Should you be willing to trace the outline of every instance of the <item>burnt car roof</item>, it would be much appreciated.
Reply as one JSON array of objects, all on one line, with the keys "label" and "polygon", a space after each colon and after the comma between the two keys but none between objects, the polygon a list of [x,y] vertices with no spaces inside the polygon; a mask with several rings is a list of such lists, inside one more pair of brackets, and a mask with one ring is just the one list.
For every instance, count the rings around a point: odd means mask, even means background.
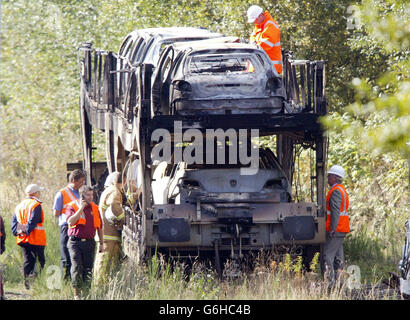
[{"label": "burnt car roof", "polygon": [[[133,54],[131,59],[126,55],[131,55],[131,53],[139,52],[138,59],[155,65],[159,56],[161,46],[186,41],[191,43],[198,40],[223,37],[223,35],[203,28],[181,27],[171,27],[167,28],[156,28],[138,29],[133,31],[126,36],[122,42],[118,51],[121,56],[123,53],[123,49],[128,48],[133,48],[130,50],[127,49],[127,52],[124,56],[130,59],[131,63],[134,63],[135,54]],[[137,39],[143,39],[146,45],[142,45],[141,50],[139,49],[141,42]],[[138,42],[138,46],[134,45]]]},{"label": "burnt car roof", "polygon": [[[176,43],[172,44],[175,50],[187,56],[205,54],[211,55],[216,54],[229,54],[252,53],[250,54],[256,53],[265,57],[267,61],[271,61],[267,55],[263,50],[256,46],[251,44],[235,42],[232,42],[228,40],[224,42],[224,38],[217,38],[215,39],[210,39],[188,42],[184,42]],[[236,38],[232,37],[225,37],[228,38]],[[275,69],[274,72],[276,74]]]},{"label": "burnt car roof", "polygon": [[137,33],[141,34],[143,33],[148,34],[152,36],[169,37],[187,37],[187,36],[191,37],[208,35],[212,34],[216,36],[221,36],[221,33],[216,33],[204,28],[184,27],[167,27],[163,28],[155,28],[137,29],[130,33]]},{"label": "burnt car roof", "polygon": [[[165,114],[172,112],[182,115],[213,114],[268,113],[280,113],[283,109],[283,101],[286,96],[281,77],[277,72],[265,51],[252,44],[232,42],[238,39],[233,37],[221,38],[188,42],[173,43],[165,47],[158,61],[158,67],[153,74],[152,114]],[[223,64],[218,58],[226,60]]]},{"label": "burnt car roof", "polygon": [[202,28],[184,27],[169,27],[165,28],[155,28],[137,29],[129,33],[124,39],[120,47],[121,47],[126,40],[130,37],[134,39],[138,37],[142,37],[146,39],[151,37],[164,39],[168,39],[199,38],[218,37],[222,37],[222,34],[213,32],[207,29]]},{"label": "burnt car roof", "polygon": [[[252,51],[262,51],[256,46],[251,44],[234,42],[220,42],[213,39],[204,40],[188,42],[177,43],[173,46],[178,50],[183,51],[188,49],[194,52],[203,51],[216,50],[220,49],[221,50],[227,50],[231,49],[235,50],[242,49]],[[229,38],[231,37],[226,37]]]}]

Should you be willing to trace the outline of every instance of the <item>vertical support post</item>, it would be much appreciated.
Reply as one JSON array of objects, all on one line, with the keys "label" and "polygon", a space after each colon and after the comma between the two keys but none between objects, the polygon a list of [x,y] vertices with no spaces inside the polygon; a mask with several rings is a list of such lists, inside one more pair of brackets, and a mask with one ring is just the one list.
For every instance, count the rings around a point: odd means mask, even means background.
[{"label": "vertical support post", "polygon": [[317,61],[316,66],[316,89],[315,96],[316,94],[317,113],[321,115],[325,115],[327,112],[326,108],[325,87],[325,62],[323,61]]},{"label": "vertical support post", "polygon": [[101,102],[101,91],[102,83],[101,85],[102,67],[102,60],[103,62],[102,56],[100,52],[98,52],[98,87],[97,100],[98,106]]},{"label": "vertical support post", "polygon": [[87,101],[88,101],[86,97],[90,91],[91,85],[91,43],[86,43],[82,45],[84,49],[84,55],[82,75],[80,89],[80,107],[81,129],[82,136],[83,158],[83,168],[87,173],[87,177],[86,181],[88,185],[91,185],[92,155],[92,127],[88,117],[87,110]]},{"label": "vertical support post", "polygon": [[85,51],[85,58],[84,60],[85,68],[84,72],[85,71],[84,75],[87,91],[88,92],[90,92],[92,88],[91,79],[92,74],[91,65],[91,43],[87,43],[88,47],[87,46],[88,50]]},{"label": "vertical support post", "polygon": [[153,231],[151,222],[152,218],[152,195],[151,186],[152,182],[151,165],[151,134],[147,126],[147,122],[151,116],[150,107],[150,97],[151,79],[153,67],[152,65],[143,65],[139,67],[137,74],[137,84],[139,100],[138,105],[137,125],[138,127],[137,141],[138,151],[140,158],[140,173],[142,193],[141,198],[142,220],[142,242],[140,245],[140,249],[141,255],[149,255],[152,249],[147,245],[146,240],[151,237]]},{"label": "vertical support post", "polygon": [[114,135],[112,125],[112,113],[106,111],[105,116],[105,123],[104,127],[105,129],[106,149],[106,153],[107,165],[109,172],[110,173],[111,173],[116,170],[115,169],[115,154],[114,139]]},{"label": "vertical support post", "polygon": [[299,67],[300,74],[301,90],[301,95],[303,108],[306,109],[306,104],[305,87],[305,65],[302,65],[302,63]]},{"label": "vertical support post", "polygon": [[107,105],[108,109],[109,110],[113,112],[115,108],[115,102],[114,79],[114,74],[110,74],[112,70],[115,70],[114,59],[112,52],[107,52],[109,53],[105,55],[104,68],[103,91],[103,104]]},{"label": "vertical support post", "polygon": [[312,95],[313,99],[312,104],[313,102],[313,107],[314,113],[318,113],[317,96],[316,97],[317,87],[317,75],[316,77],[317,71],[316,63],[315,61],[312,65],[312,79],[313,85],[312,89],[313,89]]},{"label": "vertical support post", "polygon": [[[87,177],[86,179],[87,185],[91,185],[92,163],[92,127],[89,121],[86,109],[83,103],[80,110],[81,122],[82,139],[83,151],[83,168],[87,173]],[[84,103],[85,98],[82,98],[82,99]]]},{"label": "vertical support post", "polygon": [[315,144],[316,142],[316,179],[317,199],[319,207],[319,211],[318,216],[321,217],[325,216],[326,205],[325,198],[325,181],[326,159],[326,141],[321,133],[316,139]]},{"label": "vertical support post", "polygon": [[300,103],[299,92],[299,88],[297,80],[296,70],[296,66],[294,65],[292,65],[292,69],[291,70],[292,74],[293,90],[293,101],[297,104],[299,105]]},{"label": "vertical support post", "polygon": [[[117,150],[123,146],[115,145],[119,142],[114,141],[114,135],[112,121],[112,115],[115,109],[115,82],[116,78],[114,73],[111,73],[111,71],[116,69],[116,60],[111,51],[106,54],[108,55],[104,55],[104,64],[103,87],[103,92],[102,103],[107,106],[107,110],[111,112],[105,113],[105,124],[104,126],[106,142],[106,151],[107,163],[108,169],[110,173],[118,169],[117,166],[116,159],[118,155],[118,152],[123,152],[123,147],[122,150]],[[100,54],[99,75],[99,83],[101,80],[101,75],[102,57]],[[101,91],[99,91],[99,95],[100,97]],[[101,87],[99,85],[99,90]]]},{"label": "vertical support post", "polygon": [[311,100],[312,96],[311,89],[311,65],[310,60],[307,64],[307,72],[306,77],[307,81],[307,106],[306,111],[311,111],[312,109],[312,105]]},{"label": "vertical support post", "polygon": [[293,94],[292,91],[293,85],[291,73],[291,64],[288,57],[287,56],[286,63],[286,90],[287,98],[288,100],[292,99]]},{"label": "vertical support post", "polygon": [[150,117],[151,119],[151,100],[150,102],[151,96],[151,81],[153,70],[153,65],[151,64],[144,64],[142,68],[143,78],[143,98],[142,105],[144,112],[144,116],[147,121]]},{"label": "vertical support post", "polygon": [[[142,160],[141,163],[145,169],[143,182],[145,182],[144,189],[145,196],[144,194],[146,208],[151,208],[151,138],[150,133],[144,125],[144,130],[142,130],[142,140],[144,140],[144,148],[141,150],[143,154],[143,158],[144,162]],[[149,64],[144,64],[141,69],[142,81],[142,90],[141,94],[142,100],[140,106],[142,119],[144,123],[148,122],[151,115],[150,109],[151,81],[153,66]]]},{"label": "vertical support post", "polygon": [[283,64],[283,77],[282,82],[283,80],[283,86],[285,89],[286,97],[288,97],[287,82],[288,82],[287,67],[287,61],[288,57],[287,54],[284,53],[284,50],[282,50]]},{"label": "vertical support post", "polygon": [[95,50],[94,52],[93,69],[93,86],[92,90],[94,102],[97,98],[97,93],[98,89],[97,88],[97,76],[98,58],[98,54]]},{"label": "vertical support post", "polygon": [[[111,105],[112,103],[112,111],[113,111],[119,106],[118,101],[118,91],[117,82],[118,72],[117,74],[116,72],[111,74],[110,82],[111,80],[110,88],[112,96]],[[110,70],[116,70],[117,66],[117,59],[112,52],[109,52],[110,62],[111,66]]]},{"label": "vertical support post", "polygon": [[134,115],[134,110],[136,103],[136,99],[137,95],[136,94],[137,88],[136,81],[137,83],[137,78],[135,73],[133,72],[130,76],[131,85],[130,89],[128,93],[129,95],[127,105],[127,118],[130,123],[132,123]]},{"label": "vertical support post", "polygon": [[[124,90],[124,76],[125,76],[123,72],[120,72],[118,75],[119,80],[118,83],[118,87],[117,91],[118,95],[118,107],[121,107],[123,94]],[[122,57],[120,55],[118,58],[119,68],[119,70],[122,70],[124,67],[124,61]]]},{"label": "vertical support post", "polygon": [[293,139],[290,137],[283,134],[277,134],[276,137],[277,137],[276,142],[276,152],[279,162],[289,181],[292,185],[292,174],[291,165],[293,162]]}]

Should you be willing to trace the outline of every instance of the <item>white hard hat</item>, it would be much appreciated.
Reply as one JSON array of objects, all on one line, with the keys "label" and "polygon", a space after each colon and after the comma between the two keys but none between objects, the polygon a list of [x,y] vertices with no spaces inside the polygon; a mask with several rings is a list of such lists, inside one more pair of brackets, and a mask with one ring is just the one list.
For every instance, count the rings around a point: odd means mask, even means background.
[{"label": "white hard hat", "polygon": [[120,175],[120,173],[116,171],[108,175],[104,184],[104,187],[108,187],[114,184],[114,183],[117,179],[118,175]]},{"label": "white hard hat", "polygon": [[263,13],[263,9],[260,6],[256,5],[252,5],[247,11],[248,22],[251,23],[253,23],[260,14]]},{"label": "white hard hat", "polygon": [[336,165],[334,165],[329,169],[328,174],[332,174],[340,177],[343,178],[345,177],[345,171],[342,166]]},{"label": "white hard hat", "polygon": [[36,184],[31,184],[27,186],[25,190],[25,193],[29,194],[33,194],[39,191],[41,191],[45,190],[44,188],[39,186]]}]

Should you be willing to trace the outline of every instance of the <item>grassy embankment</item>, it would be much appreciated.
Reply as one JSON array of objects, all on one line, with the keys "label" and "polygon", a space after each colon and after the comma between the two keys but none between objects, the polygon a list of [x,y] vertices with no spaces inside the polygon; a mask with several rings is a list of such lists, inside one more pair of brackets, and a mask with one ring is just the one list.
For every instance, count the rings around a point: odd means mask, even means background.
[{"label": "grassy embankment", "polygon": [[[94,288],[82,298],[89,299],[273,299],[349,299],[354,297],[351,291],[346,288],[348,282],[344,281],[343,290],[335,290],[329,293],[326,284],[319,275],[319,266],[314,263],[312,272],[301,274],[301,262],[297,260],[291,261],[290,257],[285,257],[280,261],[257,262],[257,268],[249,273],[240,280],[219,282],[214,271],[202,265],[198,265],[193,276],[187,278],[184,272],[184,265],[176,264],[172,268],[160,259],[156,258],[152,260],[147,267],[140,267],[129,261],[124,262],[121,269],[106,279],[105,284]],[[45,203],[46,220],[45,225],[47,233],[46,264],[45,269],[33,283],[30,290],[24,289],[21,272],[23,261],[21,251],[15,243],[15,239],[10,233],[11,207],[4,215],[8,235],[6,245],[8,250],[0,257],[7,296],[11,299],[72,299],[73,295],[70,283],[64,282],[59,285],[58,277],[59,267],[59,235],[57,223],[51,216],[50,204]],[[345,246],[347,265],[359,265],[361,272],[361,282],[363,286],[373,286],[387,276],[387,271],[395,271],[399,257],[400,243],[394,243],[382,244],[381,240],[374,240],[369,237],[364,229],[353,233],[346,239]],[[369,299],[381,298],[371,291],[365,298]],[[345,279],[350,276],[346,274]]]}]

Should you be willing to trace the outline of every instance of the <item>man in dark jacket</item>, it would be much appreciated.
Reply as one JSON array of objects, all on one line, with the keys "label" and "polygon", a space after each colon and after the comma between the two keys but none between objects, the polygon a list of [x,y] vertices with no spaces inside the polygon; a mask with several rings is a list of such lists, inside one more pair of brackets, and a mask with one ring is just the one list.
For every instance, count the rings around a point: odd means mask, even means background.
[{"label": "man in dark jacket", "polygon": [[[5,242],[6,236],[3,218],[0,215],[0,254],[2,254],[5,250]],[[1,268],[0,270],[0,300],[5,300],[3,285],[2,279]]]}]

